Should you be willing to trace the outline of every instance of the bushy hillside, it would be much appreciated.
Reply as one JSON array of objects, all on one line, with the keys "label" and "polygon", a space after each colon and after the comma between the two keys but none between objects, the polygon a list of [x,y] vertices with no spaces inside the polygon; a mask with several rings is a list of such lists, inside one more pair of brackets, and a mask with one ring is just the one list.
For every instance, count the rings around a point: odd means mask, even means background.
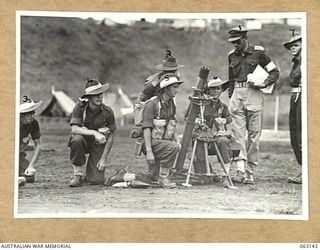
[{"label": "bushy hillside", "polygon": [[[183,89],[183,93],[187,94],[191,93],[191,88],[195,83],[200,68],[203,64],[211,69],[210,75],[220,75],[224,80],[227,76],[227,53],[233,48],[231,44],[227,42],[227,27],[223,28],[218,32],[207,32],[175,30],[170,28],[161,28],[154,26],[148,28],[137,26],[110,27],[98,24],[91,19],[85,20],[74,18],[34,17],[22,17],[21,22],[21,93],[30,95],[38,100],[49,92],[50,88],[53,84],[58,89],[63,89],[74,98],[82,94],[86,77],[98,78],[102,82],[109,82],[113,84],[121,84],[128,93],[132,94],[137,93],[141,90],[143,81],[150,74],[157,71],[153,67],[161,63],[165,49],[171,49],[178,59],[179,63],[187,65],[185,69],[180,71],[185,82]],[[267,53],[271,55],[279,66],[282,74],[280,84],[284,85],[285,79],[291,66],[289,53],[283,48],[282,43],[288,39],[288,27],[276,25],[269,25],[261,31],[253,31],[249,33],[249,40],[254,44],[265,46]]]}]

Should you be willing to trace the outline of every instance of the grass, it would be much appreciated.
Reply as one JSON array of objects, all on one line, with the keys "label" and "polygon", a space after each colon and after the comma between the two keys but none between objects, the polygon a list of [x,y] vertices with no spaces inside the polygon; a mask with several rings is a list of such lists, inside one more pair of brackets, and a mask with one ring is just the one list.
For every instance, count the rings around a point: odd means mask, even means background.
[{"label": "grass", "polygon": [[[164,49],[171,49],[177,58],[179,63],[187,65],[180,72],[185,82],[182,87],[184,98],[191,93],[191,87],[195,85],[200,67],[204,65],[210,68],[210,76],[218,75],[223,79],[227,79],[228,66],[227,55],[233,47],[227,40],[227,30],[231,27],[223,26],[219,32],[204,32],[176,30],[168,28],[161,28],[154,26],[149,29],[142,29],[138,26],[116,27],[111,27],[100,25],[92,21],[75,18],[41,17],[22,17],[21,26],[21,93],[30,95],[37,100],[48,95],[52,84],[58,89],[64,89],[71,97],[76,98],[82,93],[86,77],[96,78],[103,82],[109,82],[113,85],[120,85],[130,94],[137,94],[142,87],[144,81],[151,73],[156,72],[155,65],[160,64],[164,56]],[[283,92],[287,86],[287,76],[291,66],[291,59],[288,51],[283,48],[282,43],[288,39],[288,27],[284,25],[265,25],[262,30],[249,32],[249,40],[254,44],[265,46],[267,52],[281,68],[281,76],[278,86],[278,91]]]}]

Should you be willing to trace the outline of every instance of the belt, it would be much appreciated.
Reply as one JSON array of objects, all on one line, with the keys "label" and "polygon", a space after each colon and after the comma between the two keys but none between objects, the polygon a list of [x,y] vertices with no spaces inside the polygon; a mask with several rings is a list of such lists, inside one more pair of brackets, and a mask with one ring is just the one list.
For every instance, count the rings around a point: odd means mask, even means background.
[{"label": "belt", "polygon": [[291,91],[291,93],[301,93],[302,89],[301,87],[293,87]]},{"label": "belt", "polygon": [[238,82],[236,81],[234,86],[236,87],[234,88],[245,88],[249,87],[249,84],[248,83],[244,81],[245,82]]}]

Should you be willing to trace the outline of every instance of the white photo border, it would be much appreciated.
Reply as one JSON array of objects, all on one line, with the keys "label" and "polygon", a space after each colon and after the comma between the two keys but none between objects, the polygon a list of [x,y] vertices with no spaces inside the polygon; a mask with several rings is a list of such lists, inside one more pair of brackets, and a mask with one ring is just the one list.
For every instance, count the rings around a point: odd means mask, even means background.
[{"label": "white photo border", "polygon": [[[307,17],[307,12],[269,12],[265,13],[261,12],[249,13],[157,13],[137,12],[133,13],[129,12],[91,12],[37,11],[32,11],[16,10],[16,93],[15,126],[15,160],[14,193],[14,203],[13,212],[14,218],[212,218],[235,219],[266,219],[289,220],[309,220],[309,203],[308,180],[308,161],[307,108]],[[20,118],[18,109],[20,97],[20,74],[21,64],[20,60],[21,52],[21,42],[20,38],[21,32],[21,16],[65,17],[93,18],[98,19],[123,17],[132,19],[151,18],[155,17],[160,18],[189,19],[234,19],[236,14],[238,19],[261,18],[296,18],[301,19],[302,48],[306,48],[302,50],[302,62],[301,66],[302,78],[302,82],[306,84],[302,84],[302,142],[303,154],[302,171],[303,176],[302,193],[302,215],[237,215],[215,214],[174,214],[152,213],[72,213],[24,213],[22,214],[18,212],[18,181],[19,149],[19,130]]]}]

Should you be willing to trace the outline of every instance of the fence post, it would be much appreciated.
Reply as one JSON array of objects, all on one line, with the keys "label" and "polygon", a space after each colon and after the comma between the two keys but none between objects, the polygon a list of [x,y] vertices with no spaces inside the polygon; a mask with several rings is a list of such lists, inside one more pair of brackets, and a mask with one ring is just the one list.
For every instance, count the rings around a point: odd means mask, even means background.
[{"label": "fence post", "polygon": [[276,95],[275,100],[275,108],[274,123],[274,131],[276,132],[278,131],[278,127],[279,111],[279,95]]}]

